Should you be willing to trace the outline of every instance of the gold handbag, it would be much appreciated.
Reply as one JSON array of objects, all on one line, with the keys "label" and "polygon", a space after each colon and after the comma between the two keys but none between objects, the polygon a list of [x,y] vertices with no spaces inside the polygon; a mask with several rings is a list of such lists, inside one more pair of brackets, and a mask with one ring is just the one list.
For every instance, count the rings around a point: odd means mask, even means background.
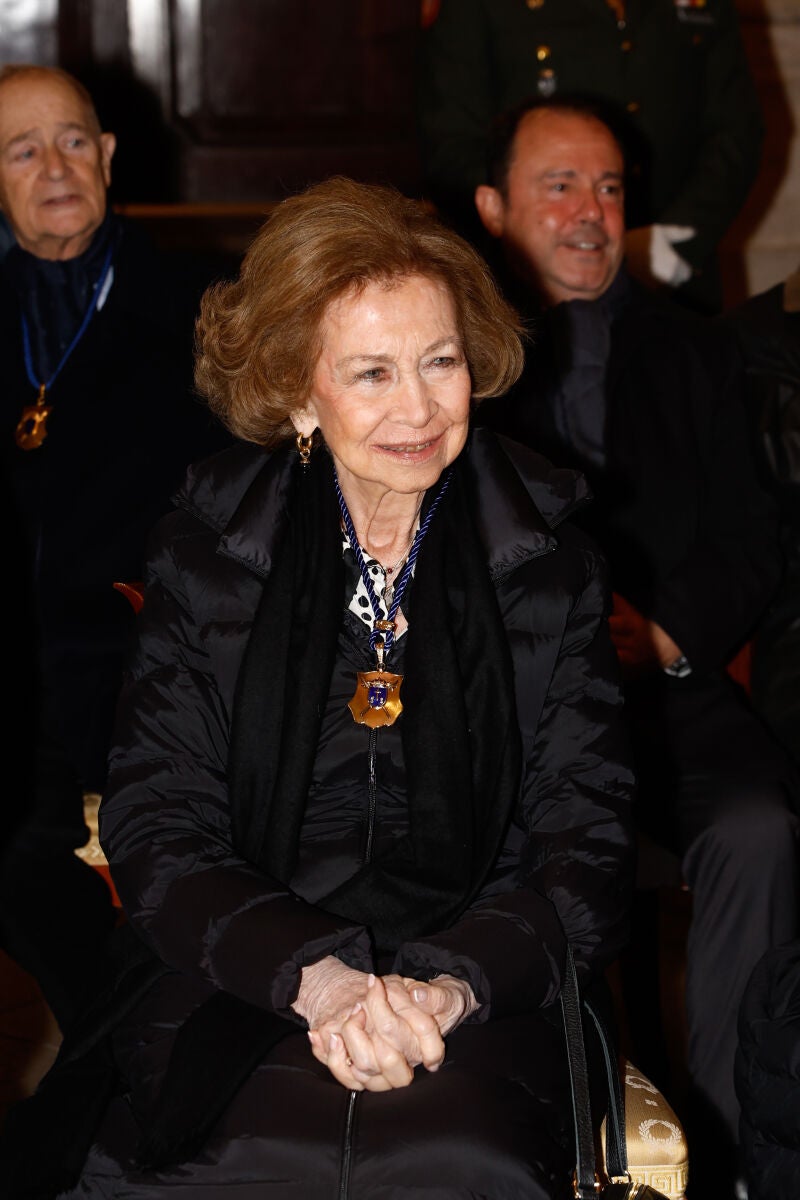
[{"label": "gold handbag", "polygon": [[636,1181],[631,1180],[610,1182],[600,1188],[599,1194],[595,1189],[594,1196],[599,1196],[604,1200],[666,1200],[663,1193],[657,1191],[648,1185]]}]

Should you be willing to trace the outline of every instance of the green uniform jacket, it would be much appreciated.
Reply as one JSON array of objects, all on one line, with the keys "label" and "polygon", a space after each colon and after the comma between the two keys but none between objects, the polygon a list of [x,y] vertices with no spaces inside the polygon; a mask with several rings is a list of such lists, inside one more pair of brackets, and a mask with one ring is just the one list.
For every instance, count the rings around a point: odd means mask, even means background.
[{"label": "green uniform jacket", "polygon": [[470,203],[475,186],[485,181],[486,134],[494,115],[528,97],[569,92],[596,94],[626,110],[649,150],[650,162],[642,165],[643,194],[635,216],[635,224],[657,222],[692,225],[698,237],[680,246],[680,254],[698,268],[711,257],[723,233],[739,210],[758,169],[762,134],[759,106],[743,50],[733,0],[627,0],[625,21],[619,21],[607,0],[442,0],[439,17],[423,37],[419,67],[418,99],[423,162],[432,198],[445,209]]}]

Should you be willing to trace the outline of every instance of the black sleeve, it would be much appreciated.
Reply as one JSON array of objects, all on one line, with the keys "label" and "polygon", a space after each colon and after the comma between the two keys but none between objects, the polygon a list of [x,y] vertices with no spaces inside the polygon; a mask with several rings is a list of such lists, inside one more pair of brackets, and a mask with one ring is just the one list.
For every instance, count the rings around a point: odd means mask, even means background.
[{"label": "black sleeve", "polygon": [[713,254],[722,236],[741,208],[758,171],[763,137],[763,125],[760,107],[741,39],[737,14],[732,0],[719,0],[716,15],[717,24],[713,42],[708,51],[705,85],[705,104],[699,116],[702,138],[693,165],[678,193],[658,218],[661,223],[693,226],[697,231],[696,237],[678,246],[679,254],[697,267]]},{"label": "black sleeve", "polygon": [[259,1006],[284,1013],[297,995],[301,968],[337,951],[354,968],[372,970],[371,943],[366,929],[309,904],[241,858],[233,851],[227,790],[228,717],[170,545],[166,545],[150,565],[145,605],[139,618],[139,636],[131,670],[120,701],[109,783],[100,811],[101,838],[116,887],[129,920],[165,963]]},{"label": "black sleeve", "polygon": [[706,386],[696,395],[697,423],[703,427],[697,439],[702,448],[702,497],[696,536],[683,557],[659,585],[650,615],[671,636],[696,670],[721,668],[750,631],[776,589],[781,569],[776,505],[757,480],[751,430],[746,415],[744,395],[745,375],[735,340],[721,329],[715,338],[708,337]]}]

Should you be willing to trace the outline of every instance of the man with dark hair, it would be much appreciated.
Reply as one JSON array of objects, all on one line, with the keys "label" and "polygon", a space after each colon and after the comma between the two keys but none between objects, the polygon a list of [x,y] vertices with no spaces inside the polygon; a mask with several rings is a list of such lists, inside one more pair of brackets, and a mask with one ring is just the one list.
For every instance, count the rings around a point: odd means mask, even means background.
[{"label": "man with dark hair", "polygon": [[624,269],[624,155],[610,128],[585,107],[554,101],[517,113],[505,169],[498,165],[495,185],[478,186],[474,200],[485,227],[502,247],[509,293],[533,323],[526,373],[511,395],[478,410],[478,419],[548,455],[555,463],[583,468],[597,496],[584,519],[608,555],[615,598],[610,625],[626,681],[627,708],[639,780],[640,827],[678,852],[693,901],[686,986],[689,1027],[689,1067],[697,1105],[688,1119],[693,1179],[699,1197],[708,1166],[720,1196],[734,1195],[719,1186],[727,1164],[734,1171],[738,1113],[733,1083],[737,1009],[748,975],[765,949],[794,937],[798,922],[797,823],[786,802],[784,759],[751,713],[725,672],[725,663],[745,639],[776,585],[779,565],[773,507],[756,482],[745,425],[741,367],[731,334],[707,320],[690,315],[635,284]]},{"label": "man with dark hair", "polygon": [[198,292],[178,278],[137,229],[110,213],[106,202],[116,138],[101,128],[89,94],[64,70],[11,65],[0,72],[0,205],[16,240],[0,265],[0,361],[2,365],[0,460],[15,556],[11,576],[14,593],[29,596],[25,620],[9,631],[16,672],[38,682],[19,721],[32,735],[6,746],[5,762],[14,765],[14,789],[9,789],[0,860],[0,943],[36,977],[62,1028],[78,1010],[98,966],[101,944],[116,917],[104,879],[73,854],[89,836],[83,818],[83,793],[102,791],[122,658],[134,615],[112,584],[140,578],[146,533],[166,507],[187,463],[221,442],[206,412],[192,398],[192,332]]},{"label": "man with dark hair", "polygon": [[441,0],[440,10],[421,40],[418,101],[423,168],[432,200],[466,230],[474,187],[485,182],[485,154],[492,118],[525,99],[565,96],[579,90],[605,98],[626,119],[635,140],[629,207],[628,253],[639,277],[671,286],[686,303],[709,309],[721,305],[715,254],[720,239],[742,206],[758,169],[762,137],[761,114],[741,41],[734,0],[544,0]]}]

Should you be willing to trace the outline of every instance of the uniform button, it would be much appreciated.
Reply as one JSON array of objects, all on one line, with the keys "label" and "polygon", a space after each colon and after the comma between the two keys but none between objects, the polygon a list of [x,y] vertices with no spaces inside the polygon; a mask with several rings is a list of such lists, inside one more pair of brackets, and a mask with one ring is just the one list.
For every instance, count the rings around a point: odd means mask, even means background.
[{"label": "uniform button", "polygon": [[621,43],[620,47],[621,51],[625,52],[629,52],[632,48],[632,43],[630,40],[626,40]]},{"label": "uniform button", "polygon": [[550,58],[551,52],[551,48],[546,45],[539,45],[536,50],[536,57],[539,62],[543,62]]},{"label": "uniform button", "polygon": [[551,69],[547,68],[539,71],[537,83],[537,91],[540,96],[548,98],[555,94],[557,87],[557,82],[555,72]]},{"label": "uniform button", "polygon": [[631,101],[626,104],[626,111],[633,114],[639,111],[640,107],[640,103],[636,101]]},{"label": "uniform button", "polygon": [[544,6],[544,0],[526,0],[527,6],[530,9],[538,9]]}]

